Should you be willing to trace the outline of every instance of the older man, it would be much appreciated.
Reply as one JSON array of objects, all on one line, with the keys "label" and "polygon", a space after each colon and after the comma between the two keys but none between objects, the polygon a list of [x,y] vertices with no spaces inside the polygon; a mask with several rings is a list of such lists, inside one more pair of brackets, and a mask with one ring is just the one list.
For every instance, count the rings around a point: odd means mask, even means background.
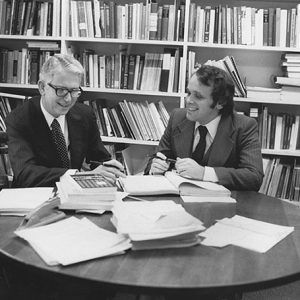
[{"label": "older man", "polygon": [[95,172],[100,173],[110,181],[114,181],[117,176],[124,176],[122,164],[115,160],[110,160],[110,156],[101,141],[95,118],[91,108],[76,101],[82,92],[80,85],[84,70],[80,63],[70,55],[56,54],[48,59],[41,69],[38,86],[41,97],[34,97],[13,111],[6,119],[7,132],[9,137],[8,150],[14,173],[14,179],[13,186],[18,187],[49,186],[54,186],[56,181],[70,169],[81,169],[84,159],[87,163],[95,161],[107,161],[95,168]]}]

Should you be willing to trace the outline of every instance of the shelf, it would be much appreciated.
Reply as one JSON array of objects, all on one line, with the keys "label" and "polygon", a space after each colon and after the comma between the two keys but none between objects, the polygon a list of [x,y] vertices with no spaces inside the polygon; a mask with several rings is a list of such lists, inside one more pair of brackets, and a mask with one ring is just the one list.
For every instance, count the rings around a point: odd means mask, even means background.
[{"label": "shelf", "polygon": [[261,151],[263,155],[267,155],[266,154],[270,155],[287,156],[295,156],[299,157],[300,155],[300,150],[296,150],[282,149],[277,150],[271,149],[262,149]]},{"label": "shelf", "polygon": [[186,94],[176,93],[171,93],[156,91],[137,90],[123,89],[116,89],[100,88],[86,87],[82,87],[83,91],[88,92],[96,92],[107,93],[126,94],[146,95],[153,96],[158,96],[171,97],[175,97],[180,98],[178,97],[182,97]]},{"label": "shelf", "polygon": [[236,44],[226,44],[206,43],[188,42],[186,43],[188,47],[207,48],[212,48],[217,49],[215,48],[226,49],[234,49],[252,51],[261,51],[286,52],[300,52],[300,49],[298,48],[285,47],[267,46],[244,45]]},{"label": "shelf", "polygon": [[154,146],[158,146],[158,141],[151,141],[139,140],[135,140],[127,138],[112,137],[102,136],[101,137],[102,141],[108,143],[122,143],[136,145],[141,145]]},{"label": "shelf", "polygon": [[271,104],[286,105],[298,105],[300,104],[299,100],[292,100],[288,101],[282,100],[266,100],[260,99],[250,98],[234,97],[234,101],[237,102],[255,103]]},{"label": "shelf", "polygon": [[4,87],[8,88],[21,89],[38,89],[38,85],[36,84],[23,84],[7,83],[0,83],[0,88]]},{"label": "shelf", "polygon": [[62,39],[61,37],[57,36],[35,36],[17,35],[0,35],[0,39],[3,40],[3,39],[16,40],[23,40],[27,41],[30,40],[47,41],[56,41],[60,42]]},{"label": "shelf", "polygon": [[171,47],[178,46],[184,46],[185,42],[174,41],[162,40],[147,40],[127,39],[106,38],[90,38],[82,37],[84,38],[67,37],[63,37],[62,40],[64,40],[68,42],[85,42],[102,43],[109,44],[107,43],[120,44],[130,44],[128,45],[135,44],[140,44],[153,45],[158,46],[156,45],[169,46],[173,46]]}]

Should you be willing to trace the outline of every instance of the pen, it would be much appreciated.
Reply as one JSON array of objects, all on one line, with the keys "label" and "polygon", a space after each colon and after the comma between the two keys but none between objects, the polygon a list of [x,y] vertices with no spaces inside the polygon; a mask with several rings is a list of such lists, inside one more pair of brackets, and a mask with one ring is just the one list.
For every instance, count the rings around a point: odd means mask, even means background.
[{"label": "pen", "polygon": [[153,158],[157,158],[164,161],[172,163],[176,163],[176,159],[167,158],[163,158],[158,156],[154,156]]},{"label": "pen", "polygon": [[105,166],[108,167],[114,168],[120,170],[117,166],[107,163],[108,164],[103,164],[107,161],[95,161],[91,160],[90,163],[92,163]]}]

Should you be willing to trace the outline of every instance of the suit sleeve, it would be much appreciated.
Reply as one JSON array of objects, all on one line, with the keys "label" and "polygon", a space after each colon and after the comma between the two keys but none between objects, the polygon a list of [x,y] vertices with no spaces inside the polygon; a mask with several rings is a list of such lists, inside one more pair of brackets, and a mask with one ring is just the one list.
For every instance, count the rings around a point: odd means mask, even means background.
[{"label": "suit sleeve", "polygon": [[247,122],[238,130],[240,131],[237,138],[237,165],[235,168],[231,167],[214,167],[214,168],[219,180],[219,183],[231,189],[247,190],[251,190],[258,191],[261,185],[263,178],[263,172],[262,161],[261,148],[258,137],[258,129],[256,121],[253,119],[249,118]]},{"label": "suit sleeve", "polygon": [[18,122],[14,122],[12,117],[6,119],[7,132],[9,137],[8,146],[9,155],[12,166],[14,173],[14,186],[19,187],[27,187],[50,186],[55,186],[55,182],[59,180],[59,177],[65,173],[67,169],[61,168],[50,168],[45,166],[39,165],[36,160],[34,152],[30,143],[27,137],[26,129],[22,126],[18,126]]}]

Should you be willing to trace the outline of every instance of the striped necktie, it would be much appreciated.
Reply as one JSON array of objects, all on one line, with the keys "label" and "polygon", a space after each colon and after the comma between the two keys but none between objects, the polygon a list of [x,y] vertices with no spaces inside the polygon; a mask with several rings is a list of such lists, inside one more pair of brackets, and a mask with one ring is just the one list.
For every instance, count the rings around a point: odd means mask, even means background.
[{"label": "striped necktie", "polygon": [[58,157],[61,163],[60,164],[61,167],[65,168],[69,168],[70,164],[68,154],[67,148],[66,144],[65,139],[58,121],[56,120],[58,119],[54,119],[51,125],[52,131],[51,130],[52,136],[52,137],[56,146]]}]

